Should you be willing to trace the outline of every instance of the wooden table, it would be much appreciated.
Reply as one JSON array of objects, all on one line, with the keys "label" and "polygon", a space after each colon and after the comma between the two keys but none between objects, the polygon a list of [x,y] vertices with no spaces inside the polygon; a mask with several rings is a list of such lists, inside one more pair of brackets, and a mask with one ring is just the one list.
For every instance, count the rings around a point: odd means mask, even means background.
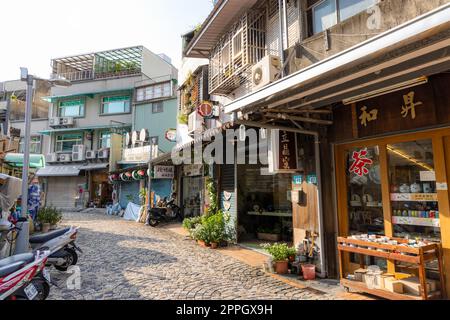
[{"label": "wooden table", "polygon": [[[442,260],[442,248],[440,244],[436,243],[428,243],[424,246],[419,248],[414,248],[400,245],[408,242],[408,240],[397,238],[388,238],[391,240],[396,240],[399,245],[394,245],[350,238],[338,237],[337,242],[338,242],[339,260],[341,284],[346,288],[368,293],[388,299],[395,300],[426,300],[446,297]],[[413,265],[419,269],[419,279],[421,286],[420,296],[416,296],[396,293],[379,289],[369,289],[365,283],[346,279],[343,269],[343,256],[345,252],[358,254],[362,256],[369,256],[381,258],[394,262],[405,262]],[[434,260],[438,260],[438,266],[440,278],[440,291],[429,293],[427,289],[425,265],[426,263]],[[365,268],[364,259],[360,258],[360,267]],[[376,251],[379,249],[384,251]]]}]

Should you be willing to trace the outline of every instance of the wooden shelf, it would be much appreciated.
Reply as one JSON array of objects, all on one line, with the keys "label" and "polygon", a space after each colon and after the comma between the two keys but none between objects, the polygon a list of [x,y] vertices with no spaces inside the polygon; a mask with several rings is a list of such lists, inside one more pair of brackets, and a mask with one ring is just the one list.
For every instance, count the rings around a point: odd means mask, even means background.
[{"label": "wooden shelf", "polygon": [[[350,288],[389,299],[398,300],[425,300],[437,298],[442,298],[446,296],[444,284],[442,260],[442,249],[440,243],[425,242],[425,246],[416,248],[403,245],[409,242],[408,240],[399,238],[389,238],[389,240],[396,240],[398,244],[396,245],[385,243],[379,243],[372,240],[364,240],[341,237],[337,238],[338,245],[340,272],[341,283],[346,287]],[[349,252],[358,254],[362,256],[369,256],[381,258],[393,262],[404,262],[414,265],[415,269],[419,269],[419,279],[423,289],[419,297],[414,296],[394,293],[379,289],[370,289],[363,283],[346,279],[343,267],[343,253]],[[442,292],[429,294],[431,293],[427,292],[425,266],[426,262],[438,260],[438,265],[440,277],[440,288],[443,288]],[[365,268],[364,259],[360,259],[360,267]],[[382,238],[378,236],[377,239]]]},{"label": "wooden shelf", "polygon": [[438,200],[438,194],[436,193],[391,193],[391,201],[396,202],[410,202],[408,201],[415,202],[437,202]]},{"label": "wooden shelf", "polygon": [[[419,296],[404,293],[402,294],[396,293],[381,289],[369,289],[365,283],[346,279],[341,279],[341,285],[345,287],[359,292],[363,292],[380,297],[391,300],[424,300]],[[427,300],[439,299],[441,296],[440,290],[429,294]]]},{"label": "wooden shelf", "polygon": [[264,216],[282,217],[292,217],[292,213],[284,212],[261,212],[263,213],[257,212],[253,212],[251,211],[246,213],[249,215]]},{"label": "wooden shelf", "polygon": [[439,228],[440,226],[440,219],[425,218],[409,217],[397,216],[393,216],[392,219],[392,224],[403,225],[423,226],[430,227],[435,227]]}]

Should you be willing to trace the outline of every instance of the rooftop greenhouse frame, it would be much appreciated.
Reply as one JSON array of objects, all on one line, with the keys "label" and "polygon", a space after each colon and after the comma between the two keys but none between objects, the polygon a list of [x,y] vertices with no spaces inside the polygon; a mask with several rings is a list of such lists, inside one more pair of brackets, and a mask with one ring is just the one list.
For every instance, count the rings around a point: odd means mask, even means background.
[{"label": "rooftop greenhouse frame", "polygon": [[81,81],[94,80],[115,77],[135,75],[141,73],[142,65],[143,46],[131,47],[92,53],[53,59],[52,62],[52,71],[54,77],[62,77],[71,81]]}]

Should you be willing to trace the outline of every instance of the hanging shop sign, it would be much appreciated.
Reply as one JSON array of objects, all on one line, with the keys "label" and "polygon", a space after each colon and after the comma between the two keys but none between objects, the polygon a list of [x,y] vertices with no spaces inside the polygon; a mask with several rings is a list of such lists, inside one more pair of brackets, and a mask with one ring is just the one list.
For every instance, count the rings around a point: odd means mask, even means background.
[{"label": "hanging shop sign", "polygon": [[209,118],[213,117],[214,113],[214,106],[209,102],[203,102],[197,109],[197,111],[199,115],[205,118]]},{"label": "hanging shop sign", "polygon": [[303,176],[301,175],[295,175],[294,177],[293,175],[292,181],[293,185],[302,185],[303,181]]},{"label": "hanging shop sign", "polygon": [[152,149],[153,151],[153,159],[157,157],[158,157],[158,146],[156,145],[153,146],[153,147],[149,145],[145,146],[125,149],[123,151],[123,161],[128,162],[149,162],[150,158],[150,153]]},{"label": "hanging shop sign", "polygon": [[183,171],[185,176],[201,176],[202,174],[202,165],[200,164],[189,164],[191,165],[186,165],[183,167]]},{"label": "hanging shop sign", "polygon": [[173,166],[155,166],[154,168],[154,172],[153,174],[155,179],[173,179],[174,177],[175,167]]},{"label": "hanging shop sign", "polygon": [[170,141],[171,142],[176,142],[176,137],[177,133],[176,129],[172,128],[170,129],[169,129],[165,132],[165,136],[166,140]]},{"label": "hanging shop sign", "polygon": [[269,172],[276,173],[292,173],[298,171],[297,146],[297,138],[296,133],[288,131],[280,130],[271,130],[270,135],[269,152]]}]

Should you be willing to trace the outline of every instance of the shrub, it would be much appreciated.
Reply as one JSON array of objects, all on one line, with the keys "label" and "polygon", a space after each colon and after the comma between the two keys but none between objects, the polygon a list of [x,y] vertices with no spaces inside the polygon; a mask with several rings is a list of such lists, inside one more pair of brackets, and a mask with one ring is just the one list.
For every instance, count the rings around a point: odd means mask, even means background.
[{"label": "shrub", "polygon": [[51,207],[46,207],[39,209],[37,218],[39,222],[44,223],[50,223],[51,225],[55,225],[61,221],[62,219],[62,215],[61,211],[60,211],[54,207],[49,206]]},{"label": "shrub", "polygon": [[187,230],[187,231],[191,231],[193,229],[199,224],[201,224],[202,218],[203,217],[197,216],[199,217],[186,218],[184,219],[182,224],[183,228]]},{"label": "shrub", "polygon": [[296,249],[293,247],[289,247],[287,244],[283,243],[276,243],[272,244],[265,244],[261,246],[272,256],[272,257],[274,261],[283,261],[287,260],[290,256],[292,256],[296,255]]}]

